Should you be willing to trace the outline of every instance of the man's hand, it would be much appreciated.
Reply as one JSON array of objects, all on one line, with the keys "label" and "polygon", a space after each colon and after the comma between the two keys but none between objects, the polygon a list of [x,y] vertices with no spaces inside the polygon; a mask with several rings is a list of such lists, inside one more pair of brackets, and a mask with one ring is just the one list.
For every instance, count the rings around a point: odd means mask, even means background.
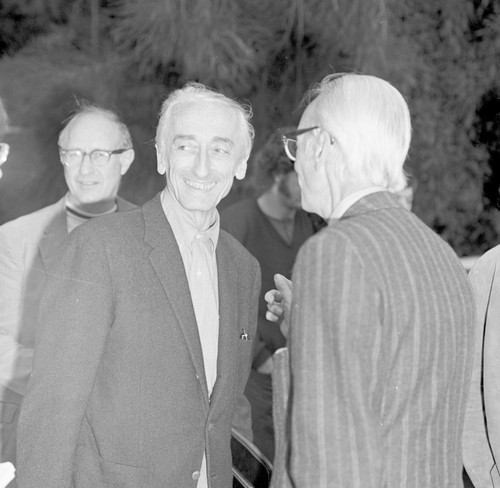
[{"label": "man's hand", "polygon": [[284,336],[287,337],[288,333],[292,296],[292,281],[280,274],[275,274],[274,279],[275,285],[277,289],[269,290],[264,297],[267,303],[266,319],[273,322],[281,322],[280,327]]}]

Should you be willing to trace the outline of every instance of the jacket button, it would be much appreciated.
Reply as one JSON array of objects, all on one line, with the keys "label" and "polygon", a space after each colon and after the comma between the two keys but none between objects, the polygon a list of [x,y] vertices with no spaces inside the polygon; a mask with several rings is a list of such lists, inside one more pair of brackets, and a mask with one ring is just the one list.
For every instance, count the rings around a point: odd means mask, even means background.
[{"label": "jacket button", "polygon": [[192,474],[192,479],[196,481],[197,480],[200,478],[200,471],[194,471]]},{"label": "jacket button", "polygon": [[214,423],[210,423],[209,426],[209,430],[213,430],[215,429],[215,425]]}]

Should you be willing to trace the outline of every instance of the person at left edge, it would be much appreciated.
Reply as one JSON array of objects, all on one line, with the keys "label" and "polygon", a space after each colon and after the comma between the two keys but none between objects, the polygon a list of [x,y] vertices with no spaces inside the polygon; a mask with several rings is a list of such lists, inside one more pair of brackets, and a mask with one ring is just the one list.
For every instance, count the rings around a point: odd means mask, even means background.
[{"label": "person at left edge", "polygon": [[171,93],[163,105],[156,135],[158,173],[166,175],[166,188],[138,210],[99,218],[73,231],[60,255],[60,264],[49,281],[41,309],[33,374],[20,416],[17,473],[20,488],[95,488],[117,486],[124,488],[189,487],[231,488],[231,426],[251,438],[250,410],[243,391],[250,371],[252,346],[256,328],[260,275],[258,263],[233,237],[220,230],[216,205],[230,190],[234,178],[244,178],[253,137],[249,110],[223,95],[193,82]]},{"label": "person at left edge", "polygon": [[[6,142],[3,142],[3,139],[8,130],[8,125],[9,125],[7,112],[6,111],[2,99],[0,99],[0,167],[5,163],[7,159],[9,153],[10,147]],[[2,172],[1,167],[0,170],[0,179],[2,176]]]},{"label": "person at left edge", "polygon": [[128,129],[114,112],[85,102],[81,104],[68,120],[59,135],[60,156],[68,191],[66,195],[57,202],[32,213],[0,225],[0,461],[16,462],[16,430],[20,407],[32,368],[33,349],[35,344],[37,316],[41,295],[51,268],[59,259],[63,240],[74,228],[96,216],[117,211],[131,210],[135,206],[117,196],[121,178],[128,170],[134,159],[131,136]]},{"label": "person at left edge", "polygon": [[[9,120],[2,99],[0,99],[0,166],[6,162],[10,149],[9,144],[3,142],[3,139],[8,130]],[[0,488],[4,488],[14,477],[14,467],[11,461],[2,462],[0,457]],[[0,404],[0,422],[3,423],[4,415],[3,404]],[[3,176],[2,170],[0,167],[0,178]]]}]

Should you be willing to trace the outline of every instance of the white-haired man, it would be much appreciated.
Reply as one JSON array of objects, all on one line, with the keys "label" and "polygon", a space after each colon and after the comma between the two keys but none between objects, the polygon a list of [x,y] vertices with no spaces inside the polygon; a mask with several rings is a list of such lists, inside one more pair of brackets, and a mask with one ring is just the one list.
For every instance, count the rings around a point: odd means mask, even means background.
[{"label": "white-haired man", "polygon": [[[329,220],[329,225],[306,242],[299,252],[293,272],[293,286],[281,276],[276,277],[277,289],[265,294],[269,304],[269,318],[276,319],[285,309],[285,318],[291,318],[289,333],[289,356],[291,375],[290,419],[290,458],[276,459],[274,486],[287,486],[290,477],[295,486],[334,487],[429,487],[462,485],[461,437],[471,364],[474,306],[465,271],[451,248],[399,202],[395,193],[406,185],[403,166],[410,143],[410,115],[403,97],[393,86],[377,77],[349,74],[327,76],[312,93],[296,133],[284,138],[285,146],[298,174],[304,208]],[[286,405],[281,397],[277,407]],[[286,349],[280,355],[286,362]]]},{"label": "white-haired man", "polygon": [[166,175],[166,189],[137,210],[96,219],[72,232],[60,257],[60,264],[48,283],[41,311],[34,370],[19,422],[18,476],[21,487],[67,488],[120,486],[125,487],[230,487],[232,483],[230,442],[232,426],[251,438],[249,405],[243,393],[250,369],[261,275],[257,261],[231,236],[220,230],[216,205],[229,192],[234,178],[244,178],[253,136],[249,110],[234,101],[197,83],[172,92],[163,105],[156,136],[158,172]]},{"label": "white-haired man", "polygon": [[37,316],[41,295],[51,268],[59,259],[63,240],[74,228],[94,217],[117,211],[131,210],[135,206],[117,196],[122,175],[126,173],[134,158],[130,134],[127,128],[112,111],[90,104],[82,104],[68,121],[59,136],[60,155],[69,192],[57,202],[28,215],[23,216],[0,226],[0,405],[1,409],[0,430],[0,461],[16,462],[16,430],[20,407],[32,369],[33,351],[35,345]]}]

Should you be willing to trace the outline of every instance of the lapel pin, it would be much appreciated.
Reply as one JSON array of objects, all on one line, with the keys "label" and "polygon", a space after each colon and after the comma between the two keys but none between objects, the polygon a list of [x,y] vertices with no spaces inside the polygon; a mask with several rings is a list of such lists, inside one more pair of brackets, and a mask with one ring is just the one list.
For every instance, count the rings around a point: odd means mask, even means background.
[{"label": "lapel pin", "polygon": [[243,327],[241,334],[240,335],[240,339],[243,340],[250,340],[250,336],[249,335]]}]

